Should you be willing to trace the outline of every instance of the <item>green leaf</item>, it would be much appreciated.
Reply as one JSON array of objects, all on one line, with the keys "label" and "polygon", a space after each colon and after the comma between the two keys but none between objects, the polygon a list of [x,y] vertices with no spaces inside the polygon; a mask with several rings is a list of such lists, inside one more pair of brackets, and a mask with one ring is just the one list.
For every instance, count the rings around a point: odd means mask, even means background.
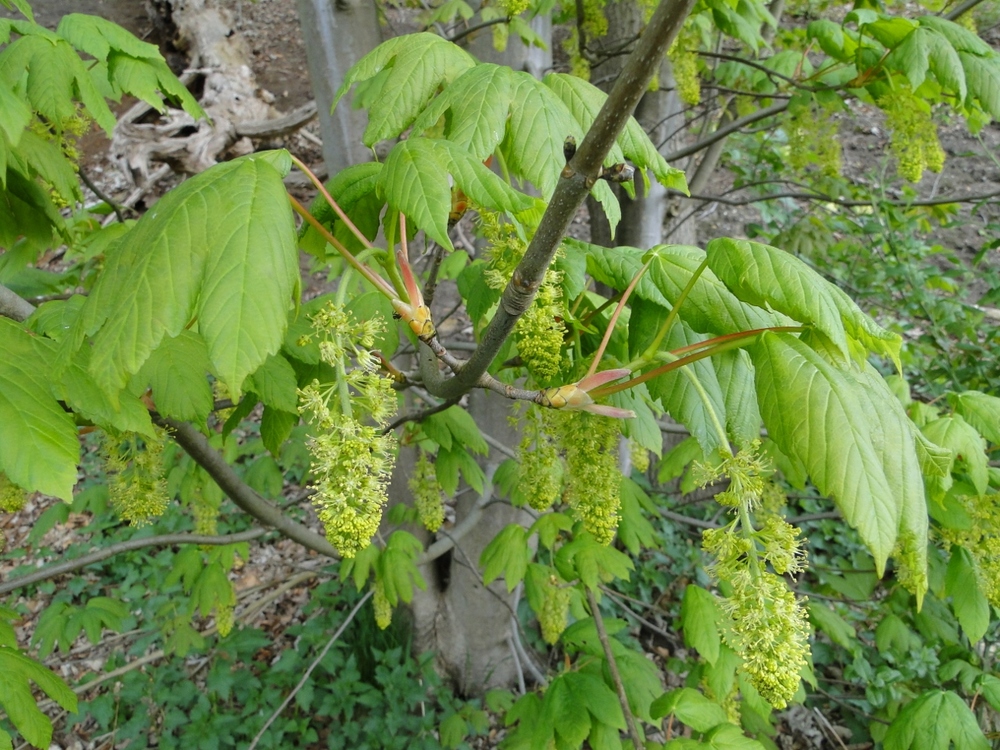
[{"label": "green leaf", "polygon": [[828,605],[822,602],[810,600],[807,605],[810,619],[815,627],[824,632],[836,644],[855,654],[860,647],[855,629]]},{"label": "green leaf", "polygon": [[627,580],[635,565],[628,556],[612,547],[600,544],[589,533],[585,532],[577,535],[574,540],[562,546],[556,554],[555,565],[564,579],[570,581],[579,578],[585,585],[595,591],[602,580],[607,581],[609,577]]},{"label": "green leaf", "polygon": [[959,414],[948,417],[942,417],[927,424],[923,429],[923,433],[932,443],[950,450],[960,465],[964,467],[978,494],[986,494],[989,482],[988,461],[985,442],[977,430],[966,422]]},{"label": "green leaf", "polygon": [[971,104],[973,99],[978,99],[979,105],[995,119],[1000,119],[1000,57],[982,57],[959,50],[958,55],[965,73],[968,90],[966,103]]},{"label": "green leaf", "polygon": [[977,566],[971,554],[961,546],[953,545],[946,576],[947,593],[952,597],[952,608],[962,628],[971,644],[976,644],[985,634],[990,624],[990,609],[989,602],[979,586]]},{"label": "green leaf", "polygon": [[966,391],[961,393],[949,395],[949,401],[968,424],[975,428],[979,433],[995,444],[1000,445],[1000,397],[993,396],[977,391]]},{"label": "green leaf", "polygon": [[452,181],[479,205],[501,211],[514,211],[526,209],[532,205],[532,198],[514,190],[479,161],[449,142],[416,137],[397,144],[387,157],[384,169],[379,174],[379,186],[390,206],[402,212],[444,248],[453,249],[448,234],[449,215],[452,209],[451,188]]},{"label": "green leaf", "polygon": [[704,738],[705,744],[713,750],[764,750],[764,745],[758,741],[748,738],[739,727],[727,723],[716,727],[708,732]]},{"label": "green leaf", "polygon": [[[605,165],[609,166],[627,159],[640,169],[650,171],[663,186],[688,193],[683,170],[670,167],[634,117],[630,118],[605,161]],[[553,90],[566,105],[585,131],[589,130],[607,97],[606,93],[587,81],[573,75],[553,73],[543,77],[543,83]]]},{"label": "green leaf", "polygon": [[698,691],[691,688],[680,688],[666,693],[655,701],[649,710],[655,720],[671,714],[675,715],[677,719],[698,732],[706,732],[719,725],[727,723],[727,716],[725,710],[718,704],[711,701]]},{"label": "green leaf", "polygon": [[725,351],[712,357],[711,361],[714,366],[725,404],[726,424],[729,432],[737,446],[745,446],[760,436],[761,420],[754,382],[754,368],[751,358],[744,349]]},{"label": "green leaf", "polygon": [[259,395],[262,402],[267,406],[289,413],[297,412],[298,407],[297,384],[294,370],[285,358],[279,355],[271,355],[264,362],[253,374],[248,382],[249,388]]},{"label": "green leaf", "polygon": [[[456,443],[468,450],[481,454],[486,454],[489,448],[473,418],[466,410],[458,406],[453,406],[446,410],[430,416],[421,423],[425,429],[429,426],[435,433],[439,433],[443,429],[450,433]],[[444,442],[438,441],[446,450],[451,448],[452,443],[450,439],[446,446]]]},{"label": "green leaf", "polygon": [[430,33],[420,33],[393,38],[381,44],[356,63],[348,72],[333,101],[333,108],[354,83],[371,80],[383,70],[389,70],[374,98],[367,105],[370,119],[362,139],[366,146],[372,146],[379,141],[397,136],[410,126],[440,87],[455,80],[459,75],[475,65],[474,58],[456,45]]},{"label": "green leaf", "polygon": [[518,78],[509,67],[482,62],[464,72],[434,100],[413,124],[413,132],[418,135],[436,126],[446,114],[443,136],[482,163],[497,149],[503,139],[510,109],[515,104],[513,94]]},{"label": "green leaf", "polygon": [[905,656],[909,653],[910,649],[919,647],[920,639],[903,621],[899,616],[889,613],[881,621],[875,631],[875,643],[880,652],[893,652],[899,656]]},{"label": "green leaf", "polygon": [[719,656],[721,643],[719,628],[719,622],[722,616],[715,596],[700,586],[689,584],[685,590],[681,611],[681,622],[685,643],[689,646],[696,649],[700,656],[714,666]]},{"label": "green leaf", "polygon": [[262,416],[260,427],[261,438],[266,449],[275,457],[279,456],[283,445],[290,435],[293,429],[299,423],[299,414],[280,410],[265,405]]},{"label": "green leaf", "polygon": [[487,262],[481,259],[476,259],[459,274],[457,281],[458,290],[466,304],[466,310],[473,323],[477,324],[490,309],[500,299],[501,291],[493,288],[485,280],[484,273],[489,267]]},{"label": "green leaf", "polygon": [[414,584],[422,590],[426,590],[426,584],[415,563],[424,547],[413,535],[403,531],[395,531],[390,536],[385,548],[375,562],[376,576],[383,584],[386,598],[394,608],[401,601],[408,604],[412,601]]},{"label": "green leaf", "polygon": [[12,320],[0,317],[0,449],[0,469],[16,484],[29,491],[39,491],[71,502],[73,487],[76,483],[80,448],[73,419],[52,396],[50,377],[55,365],[55,359],[45,340],[31,334]]},{"label": "green leaf", "polygon": [[102,62],[107,62],[111,78],[120,90],[144,100],[161,112],[165,109],[160,92],[178,101],[184,110],[197,119],[206,116],[197,101],[170,70],[156,46],[139,40],[128,31],[114,23],[98,16],[81,14],[68,14],[60,20],[57,33],[76,47]]},{"label": "green leaf", "polygon": [[50,185],[67,202],[74,203],[83,199],[79,184],[79,179],[72,163],[64,155],[57,143],[44,138],[29,130],[22,133],[17,147],[18,152],[25,160],[33,172]]},{"label": "green leaf", "polygon": [[12,86],[25,78],[24,90],[32,107],[54,123],[63,123],[77,114],[76,101],[82,102],[91,116],[109,135],[115,124],[115,117],[91,79],[89,71],[70,44],[44,28],[22,23],[19,29],[27,33],[9,44],[0,54],[0,80]]},{"label": "green leaf", "polygon": [[884,738],[884,750],[948,750],[952,745],[963,750],[989,750],[990,745],[980,729],[974,714],[959,696],[950,691],[930,690],[906,705],[893,721]]},{"label": "green leaf", "polygon": [[[378,177],[383,167],[382,163],[374,161],[353,165],[337,173],[325,186],[330,195],[359,231],[370,241],[374,241],[379,229],[379,216],[385,201],[377,192]],[[318,194],[309,207],[309,212],[352,252],[359,252],[365,247],[333,209],[322,194]],[[304,249],[322,259],[326,258],[326,242],[310,224],[304,223],[300,232]]]},{"label": "green leaf", "polygon": [[206,376],[211,367],[207,347],[202,337],[186,329],[175,337],[165,339],[150,355],[137,375],[136,380],[141,383],[148,383],[152,389],[154,402],[159,413],[181,420],[204,423],[214,404],[212,389]]},{"label": "green leaf", "polygon": [[925,41],[929,49],[929,57],[930,69],[933,73],[942,87],[955,93],[958,97],[959,102],[964,102],[968,95],[965,73],[961,60],[956,50],[942,35],[920,28],[914,34],[919,33]]},{"label": "green leaf", "polygon": [[655,529],[642,513],[642,506],[651,503],[643,488],[629,478],[624,478],[621,487],[619,516],[618,537],[626,548],[634,555],[638,555],[642,549],[658,546],[658,537]]},{"label": "green leaf", "polygon": [[280,174],[264,157],[220,164],[192,178],[163,197],[109,253],[107,265],[82,311],[84,331],[95,338],[91,370],[100,385],[112,393],[123,387],[129,374],[137,372],[165,336],[177,336],[196,318],[198,331],[207,344],[214,371],[236,398],[241,392],[244,379],[281,346],[293,297],[298,291],[298,260],[293,219]]},{"label": "green leaf", "polygon": [[520,524],[512,524],[507,526],[485,547],[478,562],[483,570],[483,585],[489,585],[502,574],[505,578],[508,592],[512,591],[524,578],[528,563],[529,551],[527,543],[528,533]]},{"label": "green leaf", "polygon": [[456,713],[450,716],[439,724],[439,738],[443,747],[451,749],[459,747],[465,738],[468,732],[468,728],[467,723],[461,715]]},{"label": "green leaf", "polygon": [[899,430],[887,435],[873,435],[873,408],[882,424],[891,424],[890,404],[869,402],[866,389],[794,336],[765,332],[751,352],[757,371],[757,391],[762,415],[770,436],[785,454],[802,462],[820,491],[834,498],[849,524],[856,528],[873,555],[880,576],[896,541],[904,502],[903,491],[891,485],[887,477],[886,462],[890,454],[913,450],[910,433]]},{"label": "green leaf", "polygon": [[865,25],[864,32],[871,36],[888,49],[896,47],[907,38],[916,27],[916,22],[904,18],[896,17],[886,17]]},{"label": "green leaf", "polygon": [[873,334],[880,329],[874,322],[864,322],[864,315],[849,298],[797,258],[774,247],[749,241],[720,238],[710,242],[706,250],[709,266],[737,297],[746,302],[767,309],[773,309],[803,323],[811,324],[826,335],[837,347],[846,360],[851,358],[852,350],[848,343],[845,318],[852,321],[852,333],[864,335],[866,340],[881,341]]},{"label": "green leaf", "polygon": [[28,742],[40,748],[47,748],[51,740],[52,729],[51,722],[38,708],[32,695],[29,680],[35,682],[45,693],[67,711],[77,712],[77,697],[56,674],[12,648],[0,646],[0,702],[14,726]]},{"label": "green leaf", "polygon": [[943,36],[953,48],[961,52],[971,53],[978,56],[992,56],[996,54],[989,45],[984,42],[979,36],[960,25],[939,16],[928,15],[919,17],[918,21],[921,27],[930,28]]},{"label": "green leaf", "polygon": [[635,412],[635,418],[622,420],[622,432],[624,436],[631,439],[639,446],[660,456],[663,448],[663,436],[654,413],[658,414],[663,410],[657,405],[651,405],[652,401],[645,382],[638,385],[608,396],[608,404],[619,408]]},{"label": "green leaf", "polygon": [[[650,395],[661,402],[665,410],[673,419],[686,426],[696,439],[706,455],[711,455],[721,446],[723,437],[715,425],[724,426],[726,415],[724,396],[711,360],[703,359],[659,376],[648,382]],[[675,320],[664,342],[664,349],[672,350],[702,341],[707,338],[693,332],[683,321]]]}]

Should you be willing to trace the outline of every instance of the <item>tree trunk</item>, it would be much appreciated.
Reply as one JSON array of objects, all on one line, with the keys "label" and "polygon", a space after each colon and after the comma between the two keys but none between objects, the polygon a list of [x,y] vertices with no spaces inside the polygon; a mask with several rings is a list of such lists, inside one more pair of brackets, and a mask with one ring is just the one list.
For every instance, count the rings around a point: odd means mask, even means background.
[{"label": "tree trunk", "polygon": [[367,117],[363,111],[352,107],[350,94],[341,102],[334,113],[330,112],[334,94],[340,86],[349,68],[362,56],[373,49],[382,41],[375,3],[371,0],[298,0],[299,17],[305,43],[313,91],[319,111],[324,159],[328,174],[332,175],[351,165],[368,160],[370,153],[361,140]]},{"label": "tree trunk", "polygon": [[[462,539],[453,551],[422,571],[428,584],[427,592],[417,592],[412,606],[416,644],[420,650],[431,649],[437,654],[437,667],[463,695],[475,696],[495,687],[509,687],[523,680],[524,656],[515,656],[514,651],[519,645],[514,617],[517,601],[515,594],[508,593],[503,578],[485,588],[478,563],[482,551],[504,527],[512,523],[530,524],[533,520],[529,514],[504,503],[495,503],[486,508],[477,526]],[[546,50],[535,47],[527,48],[518,38],[510,38],[506,49],[499,53],[492,45],[492,31],[487,28],[466,37],[468,50],[480,60],[503,64],[539,77],[551,67],[551,42]],[[508,421],[512,403],[491,393],[475,391],[470,396],[469,412],[484,433],[515,449],[521,437]],[[456,523],[461,523],[473,509],[478,499],[472,490],[458,496],[455,506]],[[537,17],[531,24],[548,43],[551,38],[551,20]],[[506,458],[492,447],[483,469],[489,473]],[[449,309],[458,299],[447,299],[447,288],[440,288],[434,308]]]},{"label": "tree trunk", "polygon": [[[648,194],[643,195],[642,180],[636,182],[636,199],[632,200],[619,190],[622,203],[622,217],[613,244],[647,248],[663,242],[665,237],[676,244],[693,244],[695,235],[693,222],[688,221],[676,226],[674,219],[679,213],[679,201],[669,196],[664,188],[653,180]],[[676,90],[669,61],[665,57],[660,66],[658,90],[645,93],[636,110],[635,117],[661,151],[667,153],[683,138],[683,109]],[[608,35],[591,43],[597,55],[615,50],[626,40],[637,38],[645,24],[644,9],[633,0],[618,0],[607,5],[605,11],[608,21]],[[604,90],[610,90],[626,59],[624,55],[617,54],[609,57],[594,68],[591,79]],[[611,238],[599,204],[591,199],[587,201],[592,213],[592,235],[598,244],[612,245]]]}]

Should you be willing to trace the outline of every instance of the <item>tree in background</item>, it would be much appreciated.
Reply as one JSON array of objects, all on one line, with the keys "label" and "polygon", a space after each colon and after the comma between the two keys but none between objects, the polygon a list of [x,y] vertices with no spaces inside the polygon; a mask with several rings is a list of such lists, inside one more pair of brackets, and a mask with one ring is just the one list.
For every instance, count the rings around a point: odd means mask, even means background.
[{"label": "tree in background", "polygon": [[[467,691],[529,671],[538,683],[507,710],[508,746],[758,747],[771,742],[771,710],[827,694],[827,642],[811,642],[811,623],[853,656],[854,676],[868,682],[902,680],[906,691],[865,697],[880,723],[857,729],[890,747],[989,747],[969,703],[1000,704],[988,656],[975,648],[992,624],[996,478],[985,441],[996,443],[1000,399],[953,383],[945,407],[912,400],[902,372],[902,341],[803,261],[769,244],[717,237],[703,250],[686,244],[612,248],[565,236],[584,199],[591,196],[615,234],[625,215],[616,192],[689,190],[631,114],[671,48],[678,91],[694,101],[693,47],[716,28],[756,50],[766,43],[764,6],[664,2],[651,15],[608,95],[576,76],[551,72],[542,79],[476,58],[429,32],[390,39],[365,56],[346,75],[333,104],[349,92],[369,111],[365,146],[400,138],[383,159],[337,170],[309,209],[284,192],[282,177],[303,164],[285,151],[262,152],[214,166],[168,193],[142,218],[101,227],[79,205],[71,139],[88,117],[111,129],[103,96],[130,92],[160,107],[159,91],[197,116],[198,107],[152,49],[101,19],[69,15],[54,33],[25,20],[1,21],[3,203],[5,259],[23,272],[52,246],[65,247],[68,264],[59,283],[88,292],[30,305],[31,273],[2,289],[0,460],[6,509],[38,491],[87,508],[97,490],[75,496],[82,436],[99,434],[106,495],[121,518],[137,526],[169,522],[179,532],[132,540],[1,583],[4,594],[142,545],[180,545],[161,593],[173,593],[149,613],[168,648],[182,653],[200,644],[194,618],[212,615],[222,639],[239,635],[230,571],[266,527],[340,563],[338,574],[371,597],[376,621],[383,628],[425,586],[455,609],[470,597],[446,595],[453,581],[436,559],[479,572],[484,598],[523,592],[542,640],[561,649],[562,663],[546,671],[529,654],[513,596],[506,651],[475,654],[458,626],[440,632],[467,671],[452,676]],[[997,55],[972,32],[934,15],[912,20],[857,8],[840,23],[818,21],[789,39],[820,47],[783,50],[766,62],[718,51],[712,84],[732,90],[734,113],[697,146],[717,145],[728,128],[776,116],[787,101],[788,167],[829,177],[831,150],[806,113],[861,96],[884,108],[898,132],[897,158],[909,178],[941,161],[923,104],[940,100],[980,125],[999,115]],[[673,517],[659,482],[682,474],[687,487],[724,483],[710,518],[699,518],[709,576],[689,565],[690,584],[674,593],[690,659],[666,665],[667,674],[688,673],[686,686],[664,691],[660,672],[607,610],[649,549],[684,558],[690,554],[650,519]],[[819,558],[850,570],[866,559],[874,572],[861,582],[846,574],[859,599],[878,601],[877,654],[836,610],[796,595],[808,567],[802,534],[785,517],[788,488],[809,483],[857,533],[839,548],[819,543]],[[70,711],[76,695],[21,648],[12,626],[0,630],[0,700],[19,734],[36,746],[47,746],[52,726],[33,704],[29,680]],[[37,623],[35,645],[40,651],[118,627],[148,599],[134,592],[52,605]],[[495,409],[514,404],[522,432],[517,446],[504,445],[470,418],[466,399],[482,397]],[[322,536],[302,516],[276,502],[303,453]],[[335,292],[300,301],[299,245],[339,277]],[[453,279],[476,343],[444,334],[443,282]],[[407,483],[411,500],[383,514],[400,444],[416,449]],[[592,8],[576,12],[578,72],[598,67]],[[480,251],[457,251],[452,235],[466,213],[476,214]],[[664,457],[660,415],[670,415],[692,436]],[[474,557],[463,542],[499,517],[507,522]],[[918,650],[936,649],[950,661],[938,671],[906,662]],[[282,733],[255,714],[254,741],[280,746]],[[443,499],[456,496],[462,481],[468,489],[447,526]],[[740,114],[742,96],[762,100],[762,109]],[[884,378],[868,358],[898,372]],[[619,459],[623,436],[635,458]],[[482,615],[457,611],[452,624]],[[657,455],[657,480],[644,468]],[[5,607],[5,623],[25,614]]]}]

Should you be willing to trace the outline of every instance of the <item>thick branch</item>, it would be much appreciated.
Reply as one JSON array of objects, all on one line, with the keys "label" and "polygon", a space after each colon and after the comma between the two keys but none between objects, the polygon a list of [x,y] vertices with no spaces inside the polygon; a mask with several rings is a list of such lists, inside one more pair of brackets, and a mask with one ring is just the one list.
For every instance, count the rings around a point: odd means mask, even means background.
[{"label": "thick branch", "polygon": [[954,21],[983,2],[983,0],[967,0],[943,16],[948,20]]},{"label": "thick branch", "polygon": [[278,508],[258,494],[238,476],[222,455],[211,446],[205,436],[192,425],[164,418],[161,423],[167,427],[176,441],[212,478],[229,498],[239,507],[265,525],[273,527],[284,535],[309,549],[333,558],[339,558],[338,553],[326,538],[289,518]]},{"label": "thick branch", "polygon": [[75,559],[69,560],[37,570],[29,574],[12,579],[0,584],[0,596],[20,588],[78,570],[89,565],[102,561],[123,552],[154,546],[168,546],[182,544],[220,545],[233,544],[253,540],[267,533],[267,529],[258,528],[235,534],[216,536],[210,536],[190,534],[172,534],[132,539],[105,547]]},{"label": "thick branch", "polygon": [[693,5],[693,0],[662,0],[592,126],[562,175],[538,229],[503,294],[498,310],[484,332],[480,346],[459,373],[436,390],[434,395],[446,399],[454,398],[474,387],[494,359],[519,318],[530,305],[558,246],[578,209],[598,177],[603,161],[633,112],[666,51]]},{"label": "thick branch", "polygon": [[0,283],[0,315],[7,317],[19,322],[22,322],[32,315],[35,309],[32,304],[15,293],[5,286]]}]

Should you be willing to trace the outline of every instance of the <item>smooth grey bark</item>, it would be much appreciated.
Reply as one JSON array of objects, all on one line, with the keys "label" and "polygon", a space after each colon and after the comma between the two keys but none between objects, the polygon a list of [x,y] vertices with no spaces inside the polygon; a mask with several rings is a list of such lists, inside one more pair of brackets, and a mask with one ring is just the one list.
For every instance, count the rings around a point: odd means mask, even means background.
[{"label": "smooth grey bark", "polygon": [[[429,588],[416,592],[412,606],[415,641],[420,650],[430,649],[436,653],[436,667],[464,696],[480,695],[488,689],[516,685],[521,677],[511,644],[517,634],[512,631],[516,596],[507,592],[503,578],[485,587],[478,562],[483,550],[504,527],[512,523],[532,523],[532,516],[503,502],[494,502],[483,510],[480,520],[455,548],[451,555],[421,569]],[[458,42],[479,60],[505,65],[540,77],[551,68],[551,19],[537,18],[532,21],[533,29],[548,42],[548,49],[526,46],[516,37],[509,38],[506,49],[499,53],[494,47],[492,30],[488,27],[467,36]],[[477,389],[470,394],[468,410],[482,431],[503,444],[516,449],[520,437],[508,422],[511,402]],[[468,488],[457,497],[454,506],[456,519],[459,524],[473,512],[480,512],[480,500],[475,492]],[[493,448],[481,464],[488,475],[507,457]],[[434,306],[449,310],[457,300],[449,289],[441,288]],[[409,494],[402,482],[394,479],[393,498]],[[403,473],[412,471],[412,455],[401,461]],[[440,539],[449,532],[443,529],[437,535]]]},{"label": "smooth grey bark", "polygon": [[373,49],[382,41],[375,3],[371,0],[297,0],[300,23],[305,43],[312,87],[319,111],[324,159],[328,174],[332,175],[351,165],[368,160],[371,155],[360,139],[368,119],[364,111],[352,108],[350,93],[331,115],[333,97],[351,66],[365,54]]},{"label": "smooth grey bark", "polygon": [[[632,200],[622,191],[618,191],[622,206],[622,218],[613,241],[599,205],[593,199],[587,200],[592,216],[592,238],[595,243],[608,246],[619,245],[647,248],[663,242],[666,237],[671,243],[692,244],[694,240],[694,225],[688,221],[672,229],[672,218],[678,215],[680,206],[677,197],[670,197],[662,186],[652,180],[648,193],[644,194],[642,180],[636,180],[636,200]],[[671,150],[683,137],[683,106],[677,94],[669,61],[664,57],[660,64],[658,89],[644,94],[635,112],[635,118],[664,153]],[[608,19],[608,33],[604,38],[591,42],[595,54],[600,57],[603,48],[614,52],[625,40],[637,38],[645,25],[643,8],[632,0],[619,0],[606,6],[605,13]],[[619,75],[626,58],[616,54],[594,67],[592,78],[603,90],[609,90]]]}]

